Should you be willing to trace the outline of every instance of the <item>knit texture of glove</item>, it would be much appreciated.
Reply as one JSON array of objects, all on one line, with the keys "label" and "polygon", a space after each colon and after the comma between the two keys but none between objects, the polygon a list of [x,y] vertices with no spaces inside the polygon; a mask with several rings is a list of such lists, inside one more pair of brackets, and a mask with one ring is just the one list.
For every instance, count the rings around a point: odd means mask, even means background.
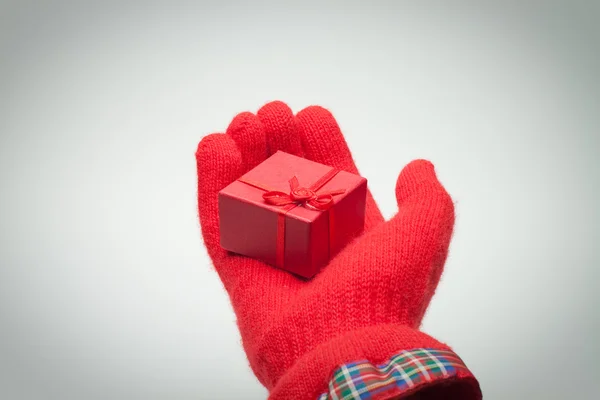
[{"label": "knit texture of glove", "polygon": [[[402,170],[397,181],[396,194],[399,212],[385,223],[370,193],[367,194],[365,232],[342,251],[312,280],[306,281],[256,260],[226,252],[219,244],[218,192],[276,151],[280,150],[356,174],[357,169],[337,123],[328,111],[318,106],[307,107],[296,115],[283,102],[272,102],[261,108],[256,115],[247,112],[236,115],[225,133],[208,135],[202,139],[197,150],[199,216],[205,244],[233,305],[245,350],[254,373],[268,390],[272,399],[316,399],[325,389],[334,369],[344,363],[355,360],[368,360],[376,365],[399,351],[418,348],[450,349],[444,344],[417,330],[442,273],[454,224],[453,202],[436,177],[433,165],[425,160],[413,161]],[[437,398],[434,390],[426,398],[480,399],[479,385],[470,374],[459,372],[452,380],[445,382]]]}]

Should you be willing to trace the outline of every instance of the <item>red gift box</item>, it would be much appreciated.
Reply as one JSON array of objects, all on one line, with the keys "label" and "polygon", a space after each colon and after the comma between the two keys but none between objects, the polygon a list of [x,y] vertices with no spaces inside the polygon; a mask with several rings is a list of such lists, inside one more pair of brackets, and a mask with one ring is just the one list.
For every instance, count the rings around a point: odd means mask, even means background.
[{"label": "red gift box", "polygon": [[219,192],[220,243],[224,249],[260,260],[306,278],[314,276],[330,259],[363,230],[364,224],[367,180],[362,177],[283,152],[278,152]]}]

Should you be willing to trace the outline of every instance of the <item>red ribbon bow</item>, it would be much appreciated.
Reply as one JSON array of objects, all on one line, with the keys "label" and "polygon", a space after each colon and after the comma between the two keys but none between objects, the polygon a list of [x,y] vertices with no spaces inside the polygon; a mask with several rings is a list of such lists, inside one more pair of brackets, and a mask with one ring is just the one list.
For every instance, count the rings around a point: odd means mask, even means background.
[{"label": "red ribbon bow", "polygon": [[300,186],[297,177],[293,176],[289,181],[290,187],[290,194],[279,191],[269,191],[263,194],[263,198],[267,203],[278,206],[283,206],[293,204],[303,206],[310,209],[323,211],[329,209],[333,204],[333,196],[345,193],[345,189],[339,189],[317,194],[312,190],[308,188]]}]

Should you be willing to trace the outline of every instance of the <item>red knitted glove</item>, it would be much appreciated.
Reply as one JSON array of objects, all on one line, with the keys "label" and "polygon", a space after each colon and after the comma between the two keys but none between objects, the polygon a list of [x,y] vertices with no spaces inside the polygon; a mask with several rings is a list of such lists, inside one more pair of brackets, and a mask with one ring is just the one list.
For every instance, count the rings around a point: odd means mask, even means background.
[{"label": "red knitted glove", "polygon": [[346,143],[334,118],[327,110],[317,106],[308,107],[294,116],[285,103],[275,102],[265,105],[256,115],[246,112],[236,116],[224,134],[213,134],[203,138],[197,149],[199,212],[205,244],[232,302],[250,365],[260,381],[269,390],[271,399],[363,398],[382,399],[409,396],[417,392],[421,399],[481,399],[481,393],[477,382],[458,357],[444,344],[417,330],[441,275],[454,223],[453,202],[436,178],[433,165],[425,160],[413,161],[405,167],[398,178],[396,189],[399,211],[388,223],[384,221],[370,193],[367,194],[365,232],[342,251],[312,280],[306,281],[256,260],[226,252],[219,246],[219,234],[217,194],[220,190],[278,150],[294,154],[353,173],[358,173]]}]

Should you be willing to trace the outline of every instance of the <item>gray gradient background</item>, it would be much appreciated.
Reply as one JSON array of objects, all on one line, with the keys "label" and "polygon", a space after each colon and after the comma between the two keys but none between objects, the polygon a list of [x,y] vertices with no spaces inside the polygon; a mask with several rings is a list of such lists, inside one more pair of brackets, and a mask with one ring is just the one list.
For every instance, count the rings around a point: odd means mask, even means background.
[{"label": "gray gradient background", "polygon": [[599,264],[600,8],[597,3],[549,2],[454,3],[346,2],[203,3],[45,2],[0,2],[0,399],[259,399],[267,396],[248,368],[229,302],[203,248],[197,223],[194,150],[202,135],[223,130],[238,111],[256,110],[268,100],[283,99],[296,111],[315,102],[330,108],[338,119],[360,168],[386,217],[395,213],[394,185],[400,169],[413,158],[428,158],[435,163],[439,177],[456,201],[457,223],[446,270],[423,325],[423,330],[454,347],[479,378],[486,399],[595,399],[600,391],[599,298]]}]

